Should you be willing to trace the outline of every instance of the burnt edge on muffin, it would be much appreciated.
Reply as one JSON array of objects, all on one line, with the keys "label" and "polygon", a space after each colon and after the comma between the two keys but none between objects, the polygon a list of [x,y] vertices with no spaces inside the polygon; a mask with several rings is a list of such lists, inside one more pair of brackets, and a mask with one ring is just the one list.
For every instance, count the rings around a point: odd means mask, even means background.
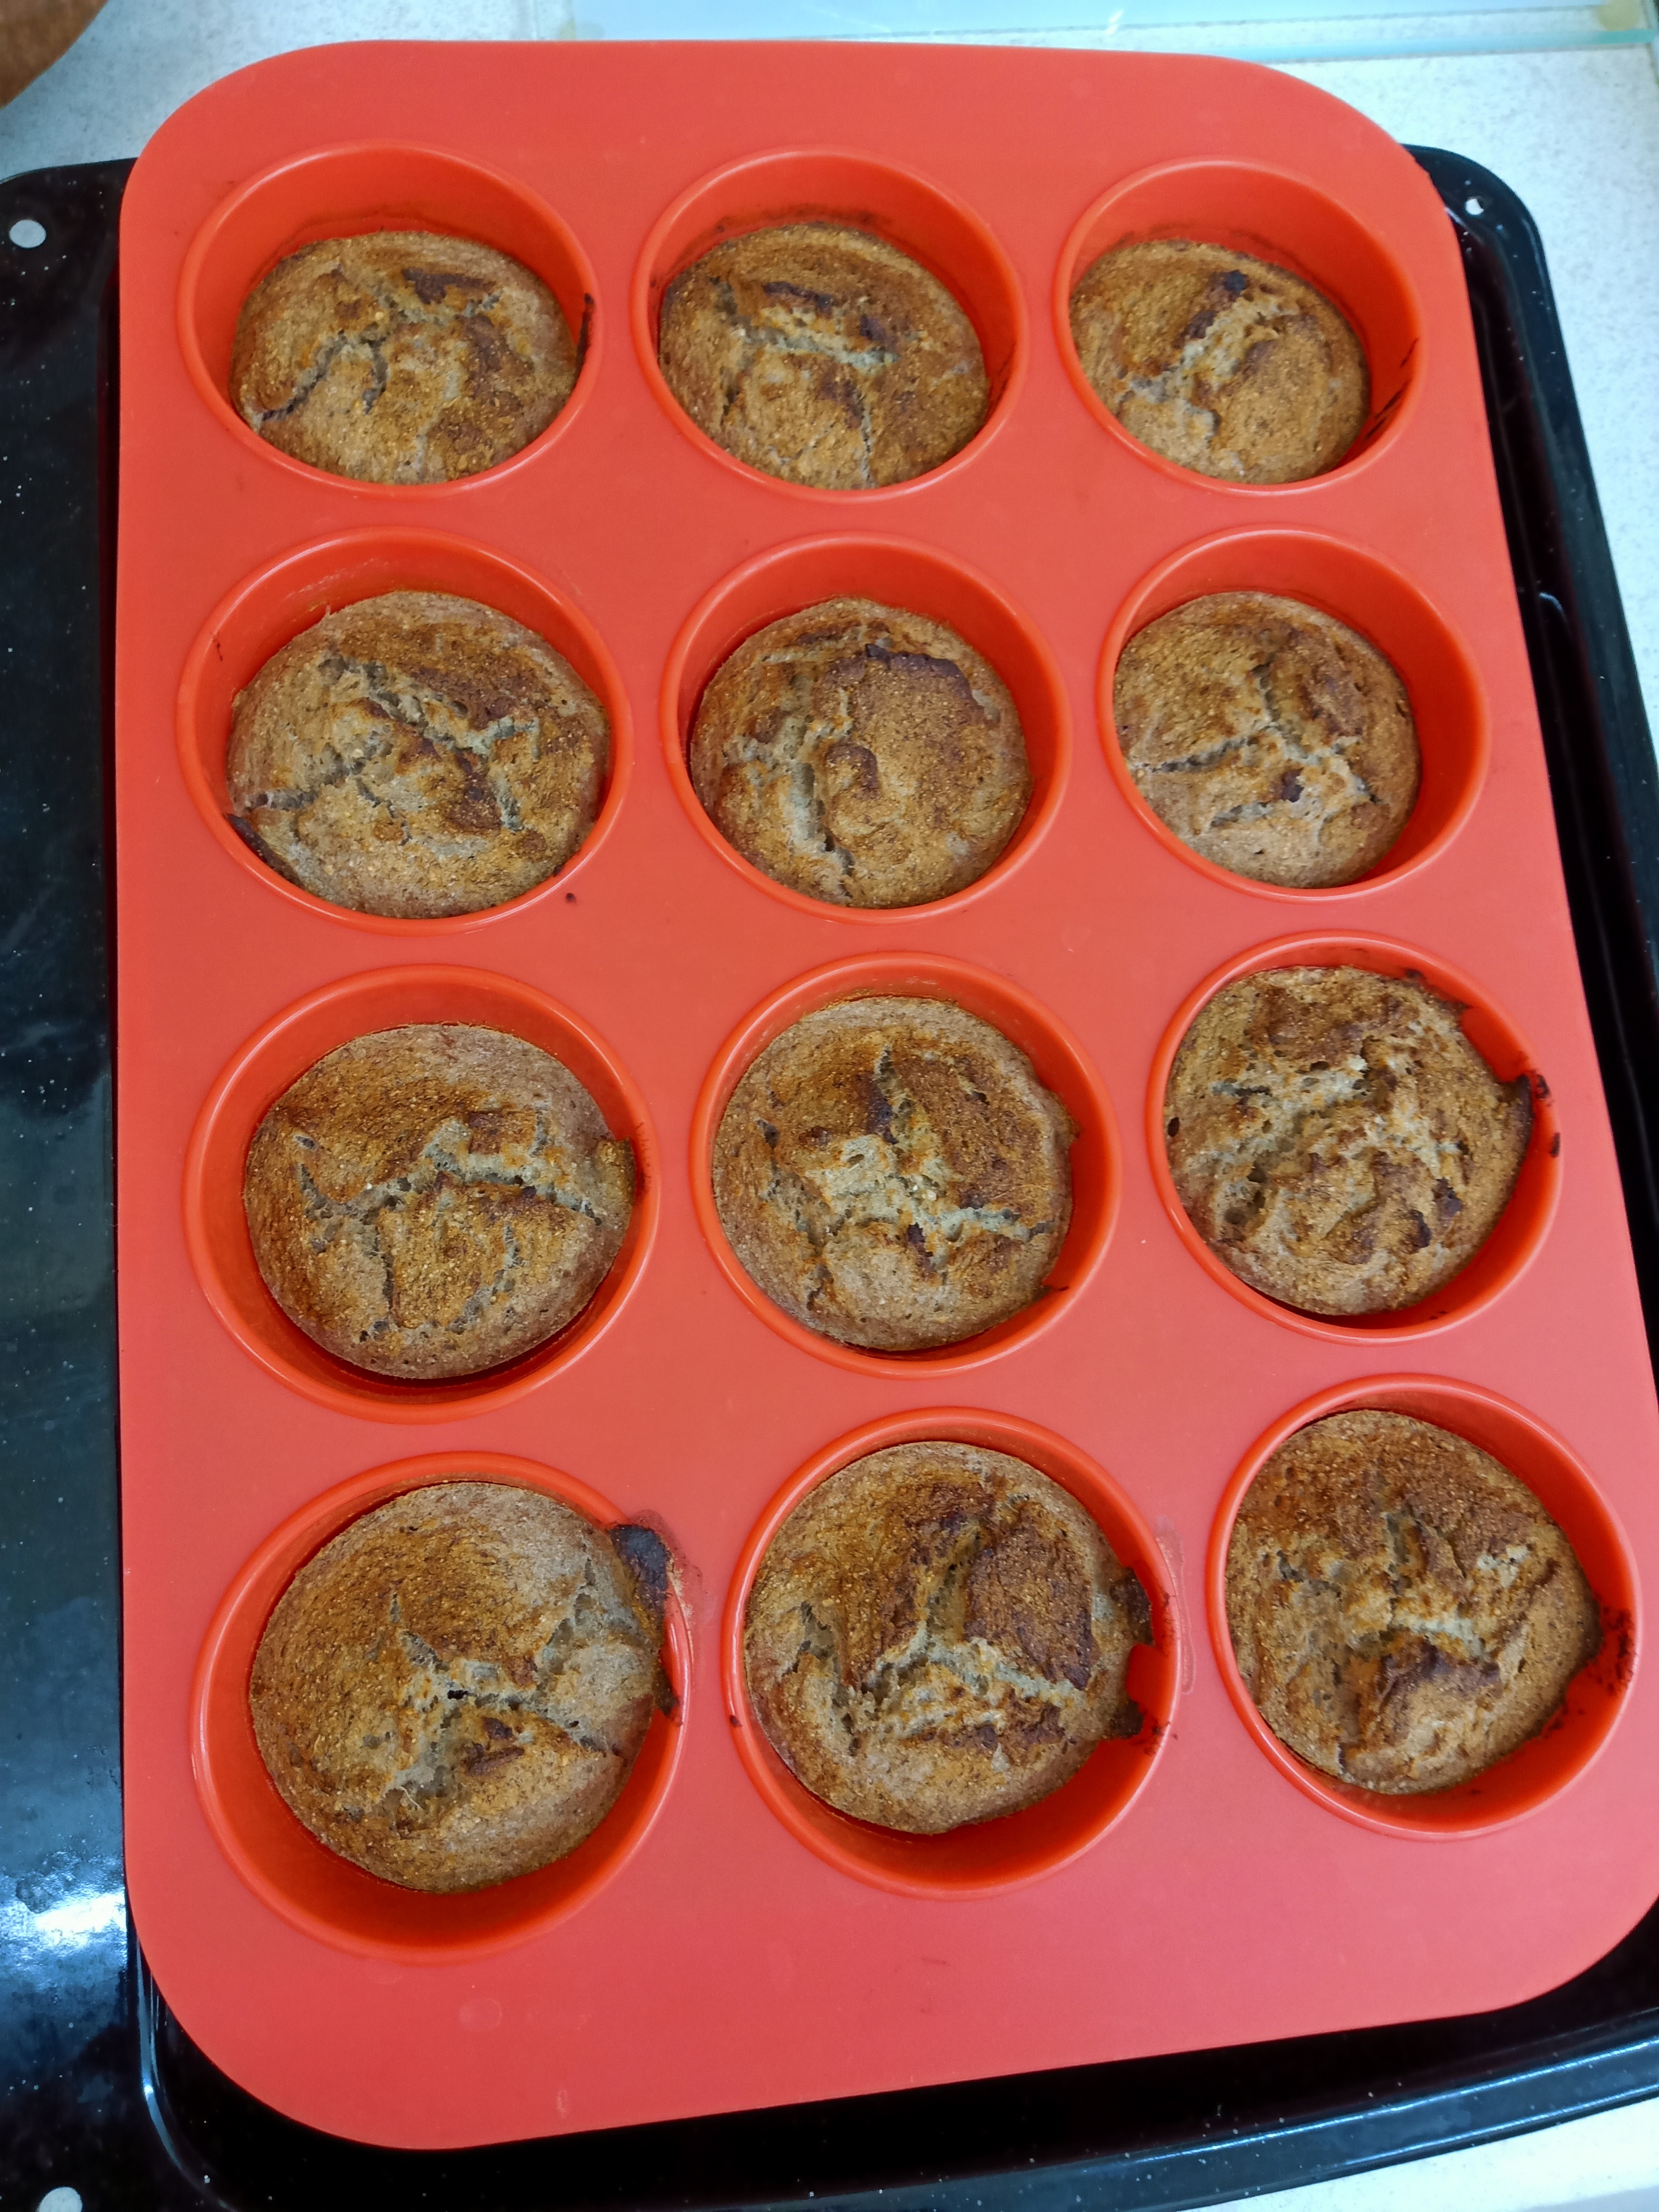
[{"label": "burnt edge on muffin", "polygon": [[1312,283],[1275,264],[1198,240],[1128,240],[1098,255],[1073,285],[1070,325],[1084,376],[1108,410],[1137,441],[1179,465],[1212,477],[1258,484],[1303,481],[1333,469],[1351,453],[1364,428],[1370,405],[1370,368],[1364,348],[1342,312]]},{"label": "burnt edge on muffin", "polygon": [[636,1171],[632,1145],[612,1135],[597,1102],[561,1060],[518,1036],[477,1025],[429,1023],[356,1036],[314,1063],[268,1109],[249,1147],[243,1198],[256,1263],[270,1295],[294,1324],[334,1357],[369,1373],[415,1382],[461,1379],[505,1365],[546,1343],[586,1310],[618,1256],[632,1216]]},{"label": "burnt edge on muffin", "polygon": [[1426,1794],[1468,1783],[1542,1731],[1559,1710],[1573,1676],[1595,1660],[1605,1642],[1601,1611],[1569,1541],[1532,1492],[1492,1455],[1438,1425],[1376,1408],[1316,1420],[1292,1436],[1262,1468],[1242,1503],[1229,1544],[1225,1594],[1230,1636],[1244,1685],[1273,1735],[1316,1771],[1382,1795]]},{"label": "burnt edge on muffin", "polygon": [[1113,711],[1119,747],[1139,796],[1173,836],[1212,863],[1252,879],[1294,889],[1330,888],[1365,876],[1387,857],[1407,825],[1419,793],[1420,754],[1408,692],[1392,663],[1358,631],[1304,602],[1264,591],[1232,591],[1199,597],[1151,621],[1126,643],[1114,676]]},{"label": "burnt edge on muffin", "polygon": [[485,910],[525,895],[564,868],[585,844],[601,811],[611,761],[610,720],[600,701],[546,639],[485,605],[449,594],[398,591],[331,612],[273,653],[235,696],[226,769],[230,826],[264,864],[300,890],[350,910],[401,919],[434,919]]},{"label": "burnt edge on muffin", "polygon": [[672,1706],[659,1657],[663,1624],[614,1537],[561,1500],[516,1483],[449,1480],[410,1491],[358,1516],[298,1570],[274,1606],[256,1653],[247,1697],[260,1756],[283,1802],[319,1843],[379,1878],[415,1890],[449,1894],[494,1886],[568,1856],[599,1826],[623,1792],[656,1711]]},{"label": "burnt edge on muffin", "polygon": [[[652,1525],[636,1522],[615,1525],[605,1531],[612,1546],[631,1572],[642,1606],[656,1626],[660,1640],[665,1634],[666,1607],[671,1592],[677,1588],[674,1556],[663,1535]],[[680,1701],[665,1669],[660,1670],[656,1705],[670,1719],[678,1711]]]},{"label": "burnt edge on muffin", "polygon": [[671,279],[662,295],[658,361],[671,392],[695,424],[732,456],[770,476],[823,489],[860,489],[906,482],[942,465],[976,435],[988,415],[990,392],[978,336],[958,300],[937,277],[892,242],[846,223],[814,221],[766,226],[722,240]]},{"label": "burnt edge on muffin", "polygon": [[[1441,1290],[1476,1255],[1508,1206],[1532,1137],[1534,1077],[1502,1083],[1460,1027],[1464,1007],[1436,991],[1415,971],[1396,978],[1334,965],[1257,971],[1222,987],[1195,1015],[1175,1056],[1163,1107],[1168,1165],[1183,1209],[1211,1250],[1243,1281],[1292,1310],[1322,1316],[1403,1310]],[[1423,1058],[1440,1097],[1422,1097]],[[1408,1124],[1425,1124],[1420,1142]]]},{"label": "burnt edge on muffin", "polygon": [[1024,1809],[1065,1784],[1103,1741],[1139,1735],[1145,1717],[1126,1687],[1131,1652],[1153,1642],[1150,1596],[1085,1508],[1059,1485],[1009,1454],[936,1440],[870,1453],[824,1480],[795,1507],[767,1547],[747,1602],[744,1634],[744,1678],[751,1707],[768,1742],[804,1788],[848,1816],[908,1833],[937,1834]]},{"label": "burnt edge on muffin", "polygon": [[558,300],[538,276],[508,255],[477,241],[439,233],[371,231],[315,241],[284,258],[254,286],[239,312],[228,380],[232,405],[256,434],[296,459],[350,481],[432,483],[469,477],[512,457],[549,427],[574,392],[592,303],[585,298],[582,337],[574,340]]},{"label": "burnt edge on muffin", "polygon": [[714,672],[699,702],[688,748],[688,769],[698,799],[722,836],[754,866],[788,887],[830,903],[886,908],[925,903],[966,889],[1000,860],[1027,811],[1032,785],[1021,720],[1012,695],[992,664],[943,623],[867,599],[838,597],[769,623],[746,640]]},{"label": "burnt edge on muffin", "polygon": [[1069,1151],[1079,1131],[1063,1103],[1044,1086],[1026,1055],[992,1025],[945,1000],[875,996],[836,1000],[802,1016],[759,1054],[736,1085],[717,1128],[711,1165],[715,1207],[733,1254],[753,1283],[789,1317],[830,1340],[873,1351],[903,1352],[961,1341],[1019,1313],[1038,1298],[1069,1229],[1073,1205]]}]

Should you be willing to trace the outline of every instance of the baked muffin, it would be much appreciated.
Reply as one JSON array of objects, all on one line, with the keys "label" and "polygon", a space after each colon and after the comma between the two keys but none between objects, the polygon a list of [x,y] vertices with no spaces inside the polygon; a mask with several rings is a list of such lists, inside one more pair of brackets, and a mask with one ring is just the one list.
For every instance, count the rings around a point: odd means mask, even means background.
[{"label": "baked muffin", "polygon": [[754,1712],[770,1745],[805,1787],[842,1813],[888,1828],[932,1835],[1024,1809],[1069,1780],[1103,1739],[1135,1735],[1142,1720],[1125,1686],[1133,1648],[1152,1641],[1147,1595],[1089,1515],[1065,1490],[1018,1459],[960,1443],[919,1442],[875,1452],[825,1480],[795,1508],[769,1547],[750,1596],[744,1621],[744,1674]]},{"label": "baked muffin", "polygon": [[1146,625],[1124,647],[1115,678],[1114,712],[1119,744],[1139,794],[1170,830],[1199,854],[1242,876],[1292,889],[1348,884],[1377,866],[1406,825],[1418,795],[1421,760],[1407,692],[1391,664],[1363,637],[1328,615],[1291,599],[1250,592],[1212,594],[1175,609]]},{"label": "baked muffin", "polygon": [[1435,1791],[1468,1782],[1540,1731],[1559,1706],[1573,1674],[1595,1656],[1602,1641],[1598,1607],[1569,1542],[1530,1491],[1496,1460],[1454,1433],[1401,1414],[1367,1410],[1334,1415],[1298,1431],[1268,1461],[1246,1496],[1229,1544],[1225,1598],[1233,1649],[1248,1689],[1273,1731],[1308,1764],[1337,1778],[1389,1795]]},{"label": "baked muffin", "polygon": [[379,231],[312,243],[283,258],[252,289],[239,314],[230,369],[229,398],[242,418],[267,442],[318,469],[359,481],[434,483],[472,475],[514,454],[545,429],[572,395],[580,357],[558,301],[540,278],[501,252],[469,240],[421,232]]},{"label": "baked muffin", "polygon": [[1460,1028],[1461,1008],[1414,977],[1394,978],[1347,967],[1300,967],[1259,972],[1225,986],[1200,1010],[1179,1048],[1165,1091],[1165,1128],[1170,1171],[1183,1206],[1212,1250],[1245,1283],[1309,1314],[1339,1316],[1409,1308],[1450,1280],[1478,1251],[1507,1205],[1530,1138],[1532,1106],[1527,1078],[1502,1084]]},{"label": "baked muffin", "polygon": [[609,758],[609,721],[599,701],[560,654],[536,634],[483,605],[447,595],[400,591],[362,601],[327,616],[279,650],[236,697],[226,773],[234,824],[246,841],[276,872],[333,904],[380,915],[426,919],[486,909],[520,896],[558,871],[586,839],[602,802]]},{"label": "baked muffin", "polygon": [[1001,854],[1026,808],[1031,787],[1023,731],[1013,700],[990,664],[945,625],[866,600],[845,598],[820,604],[763,628],[723,664],[703,692],[690,741],[688,766],[698,797],[723,836],[752,864],[788,887],[829,902],[866,908],[897,908],[944,897],[976,881]]},{"label": "baked muffin", "polygon": [[360,1036],[326,1054],[278,1098],[260,1123],[248,1153],[243,1198],[254,1255],[267,1288],[289,1319],[331,1354],[377,1375],[423,1382],[469,1376],[517,1358],[550,1339],[586,1307],[615,1261],[630,1219],[635,1181],[631,1146],[611,1135],[592,1097],[559,1060],[520,1038],[483,1027],[422,1024]]},{"label": "baked muffin", "polygon": [[667,385],[693,422],[749,467],[793,482],[835,490],[879,487],[908,480],[941,465],[975,436],[987,416],[989,386],[974,327],[946,287],[893,245],[854,228],[821,222],[773,227],[723,240],[670,282],[663,296],[658,356]]},{"label": "baked muffin", "polygon": [[456,1480],[405,1493],[356,1520],[301,1569],[275,1606],[255,1656],[249,1699],[258,1749],[272,1782],[297,1819],[331,1850],[391,1882],[429,1893],[476,1890],[533,1870],[568,1854],[599,1825],[624,1786],[664,1690],[659,1654],[662,1628],[608,1535],[562,1503],[538,1491]]},{"label": "baked muffin", "polygon": [[739,1081],[721,1119],[713,1152],[713,1188],[720,1219],[738,1260],[762,1291],[795,1321],[842,1344],[900,1352],[960,1341],[1014,1316],[1037,1297],[1066,1237],[1071,1213],[1070,1146],[1078,1132],[1065,1106],[1042,1086],[1026,1056],[996,1030],[952,1004],[926,999],[872,997],[837,1001],[804,1016],[763,1050]]},{"label": "baked muffin", "polygon": [[1085,375],[1108,409],[1132,436],[1170,460],[1204,475],[1251,483],[1274,483],[1308,478],[1336,466],[1360,433],[1370,406],[1368,365],[1360,341],[1339,310],[1307,282],[1267,262],[1212,244],[1170,240],[1127,243],[1104,253],[1087,270],[1072,294],[1071,327]]}]

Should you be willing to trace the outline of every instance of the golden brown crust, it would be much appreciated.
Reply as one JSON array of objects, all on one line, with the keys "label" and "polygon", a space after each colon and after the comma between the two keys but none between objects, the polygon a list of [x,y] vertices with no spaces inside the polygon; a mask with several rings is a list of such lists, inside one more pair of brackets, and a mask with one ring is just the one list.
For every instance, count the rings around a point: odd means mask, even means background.
[{"label": "golden brown crust", "polygon": [[1124,648],[1115,678],[1114,710],[1119,742],[1139,795],[1172,832],[1195,852],[1239,875],[1288,887],[1313,888],[1349,883],[1376,867],[1398,837],[1416,803],[1421,763],[1407,690],[1391,664],[1366,640],[1331,617],[1293,599],[1255,592],[1212,594],[1170,611],[1140,630]]},{"label": "golden brown crust", "polygon": [[1020,1810],[1061,1786],[1103,1738],[1134,1735],[1142,1720],[1125,1686],[1133,1645],[1152,1641],[1147,1595],[1088,1514],[1066,1491],[1017,1458],[961,1443],[925,1441],[874,1452],[824,1480],[793,1510],[769,1547],[748,1601],[744,1633],[745,1679],[755,1714],[773,1748],[808,1790],[848,1815],[909,1832],[932,1834]]},{"label": "golden brown crust", "polygon": [[1460,1008],[1419,981],[1334,967],[1281,969],[1246,976],[1224,988],[1200,1010],[1179,1048],[1165,1092],[1165,1130],[1170,1171],[1182,1205],[1212,1251],[1246,1283],[1299,1310],[1327,1316],[1408,1308],[1445,1284],[1474,1256],[1507,1205],[1531,1135],[1531,1095],[1526,1077],[1502,1084],[1460,1028]]},{"label": "golden brown crust", "polygon": [[332,612],[280,648],[236,697],[226,772],[233,822],[247,842],[278,872],[319,896],[356,911],[407,918],[432,918],[484,909],[520,896],[562,868],[588,836],[602,800],[609,756],[609,723],[600,702],[547,641],[504,615],[471,600],[434,593],[390,592]]},{"label": "golden brown crust", "polygon": [[1012,698],[990,664],[945,625],[866,600],[845,599],[822,603],[769,625],[745,641],[714,675],[699,705],[688,761],[697,796],[723,835],[754,865],[781,883],[827,902],[890,908],[944,897],[977,880],[999,858],[1024,813],[1031,789],[1023,731]]},{"label": "golden brown crust", "polygon": [[1370,371],[1359,341],[1342,314],[1311,285],[1281,268],[1218,246],[1180,240],[1148,240],[1115,247],[1092,264],[1074,289],[1070,309],[1073,334],[1085,376],[1108,409],[1133,437],[1166,458],[1201,474],[1255,484],[1307,479],[1337,465],[1363,428],[1370,404]]},{"label": "golden brown crust", "polygon": [[592,1097],[556,1059],[518,1037],[479,1026],[422,1024],[356,1037],[317,1062],[270,1108],[250,1146],[243,1195],[254,1255],[267,1287],[289,1319],[334,1356],[379,1375],[422,1382],[471,1375],[518,1357],[554,1335],[586,1306],[617,1255],[631,1215],[635,1170],[630,1146],[611,1135]]},{"label": "golden brown crust", "polygon": [[719,1216],[737,1258],[763,1291],[798,1322],[843,1343],[891,1352],[960,1341],[1018,1313],[1036,1297],[1063,1243],[1072,1212],[1069,1148],[1077,1131],[1064,1105],[1042,1085],[1025,1055],[994,1029],[952,1004],[930,1000],[872,998],[836,1002],[805,1016],[765,1048],[741,1079],[723,1115],[714,1147],[713,1186]]},{"label": "golden brown crust", "polygon": [[1469,1780],[1540,1731],[1559,1705],[1573,1674],[1594,1658],[1603,1639],[1597,1604],[1568,1541],[1529,1490],[1491,1456],[1448,1431],[1400,1414],[1367,1410],[1332,1416],[1297,1432],[1267,1462],[1247,1494],[1230,1542],[1226,1584],[1229,1629],[1243,1677],[1266,1721],[1293,1752],[1325,1773],[1382,1793],[1407,1794],[1445,1789]]},{"label": "golden brown crust", "polygon": [[658,356],[670,389],[699,428],[746,465],[784,479],[827,489],[861,489],[903,482],[941,465],[976,434],[987,415],[989,390],[979,343],[969,320],[946,288],[899,249],[872,235],[831,223],[793,223],[725,240],[671,281],[663,297]]},{"label": "golden brown crust", "polygon": [[249,1699],[258,1748],[273,1783],[297,1818],[327,1847],[383,1879],[423,1892],[466,1892],[511,1879],[567,1855],[599,1824],[626,1783],[660,1694],[659,1630],[607,1534],[557,1500],[527,1489],[461,1480],[414,1491],[364,1514],[300,1570],[275,1607],[255,1656]]},{"label": "golden brown crust", "polygon": [[476,241],[434,234],[386,231],[315,242],[285,258],[253,288],[239,315],[230,372],[229,395],[241,417],[267,441],[312,466],[356,480],[401,483],[437,483],[471,475],[510,457],[544,430],[571,396],[580,362],[559,302],[538,276],[506,255]]}]

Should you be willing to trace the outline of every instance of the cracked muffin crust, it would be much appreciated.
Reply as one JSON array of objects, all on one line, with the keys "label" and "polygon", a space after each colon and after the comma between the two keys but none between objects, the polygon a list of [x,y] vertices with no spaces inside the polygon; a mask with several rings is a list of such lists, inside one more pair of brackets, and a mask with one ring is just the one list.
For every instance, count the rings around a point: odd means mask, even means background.
[{"label": "cracked muffin crust", "polygon": [[1416,801],[1421,769],[1415,726],[1406,689],[1391,664],[1360,635],[1310,605],[1263,592],[1211,594],[1170,611],[1141,629],[1124,647],[1114,680],[1114,712],[1119,743],[1139,795],[1170,830],[1194,851],[1241,876],[1294,889],[1347,884],[1374,868],[1397,839]]},{"label": "cracked muffin crust", "polygon": [[275,1606],[256,1653],[248,1698],[259,1751],[273,1784],[295,1814],[329,1849],[386,1881],[426,1892],[467,1892],[509,1880],[566,1856],[599,1825],[624,1786],[665,1687],[659,1659],[661,1628],[608,1535],[560,1501],[537,1491],[460,1480],[413,1491],[363,1514],[301,1569]]},{"label": "cracked muffin crust", "polygon": [[473,240],[428,233],[382,231],[312,243],[284,258],[254,287],[239,313],[229,378],[230,399],[245,421],[265,441],[313,467],[359,481],[428,484],[472,475],[510,457],[544,430],[572,395],[580,356],[557,300],[538,276],[503,253]]},{"label": "cracked muffin crust", "polygon": [[740,1264],[761,1290],[793,1320],[840,1343],[897,1352],[958,1342],[1015,1315],[1036,1298],[1063,1243],[1072,1213],[1069,1148],[1078,1132],[1066,1107],[1040,1083],[1026,1055],[990,1025],[950,1002],[874,996],[836,1002],[805,1015],[762,1052],[737,1085],[716,1133],[712,1166],[714,1194],[721,1224]]},{"label": "cracked muffin crust", "polygon": [[1268,1462],[1247,1493],[1229,1545],[1225,1595],[1231,1643],[1247,1687],[1269,1727],[1300,1758],[1329,1776],[1386,1794],[1444,1790],[1471,1779],[1540,1731],[1559,1706],[1572,1677],[1595,1657],[1603,1641],[1598,1606],[1567,1540],[1530,1491],[1498,1462],[1452,1431],[1397,1413],[1365,1410],[1331,1416],[1297,1432]]},{"label": "cracked muffin crust", "polygon": [[380,1376],[424,1382],[468,1376],[509,1361],[544,1342],[582,1311],[610,1269],[629,1227],[635,1188],[632,1147],[612,1136],[593,1097],[557,1059],[514,1036],[477,1026],[422,1024],[356,1037],[318,1061],[270,1107],[250,1146],[243,1197],[254,1255],[265,1285],[289,1319],[334,1356]]},{"label": "cracked muffin crust", "polygon": [[280,648],[235,698],[227,766],[231,822],[251,848],[278,873],[319,897],[356,911],[405,918],[433,918],[485,909],[524,894],[564,866],[591,832],[603,799],[610,750],[609,721],[599,702],[558,653],[534,632],[480,603],[448,595],[400,591],[358,602],[329,615]]},{"label": "cracked muffin crust", "polygon": [[671,281],[663,296],[658,358],[670,390],[696,426],[741,462],[782,479],[827,489],[861,489],[901,483],[940,465],[976,434],[988,411],[988,383],[974,326],[945,287],[898,248],[873,235],[829,222],[778,225],[724,240]]},{"label": "cracked muffin crust", "polygon": [[1023,730],[1012,698],[991,665],[945,624],[866,600],[847,598],[822,603],[766,626],[737,649],[711,678],[698,708],[688,757],[696,795],[723,836],[751,863],[777,881],[826,902],[890,908],[942,898],[977,880],[1001,854],[1025,810],[1031,787]]},{"label": "cracked muffin crust", "polygon": [[958,1443],[924,1441],[874,1452],[825,1480],[795,1508],[768,1547],[745,1610],[744,1666],[750,1699],[769,1743],[805,1788],[847,1815],[911,1833],[934,1834],[1024,1809],[1068,1781],[1103,1739],[1135,1735],[1142,1720],[1125,1686],[1133,1646],[1152,1642],[1148,1597],[1088,1513],[1060,1486],[1015,1457]]},{"label": "cracked muffin crust", "polygon": [[1093,263],[1073,289],[1071,327],[1085,375],[1102,401],[1131,436],[1175,463],[1206,476],[1262,484],[1302,480],[1334,468],[1364,425],[1370,404],[1370,372],[1360,341],[1340,311],[1310,283],[1277,266],[1218,246],[1181,240],[1146,240],[1113,248]]},{"label": "cracked muffin crust", "polygon": [[1391,978],[1352,967],[1299,967],[1256,973],[1224,986],[1199,1012],[1181,1044],[1165,1090],[1165,1135],[1171,1176],[1183,1207],[1213,1252],[1247,1284],[1297,1310],[1324,1316],[1407,1308],[1448,1282],[1479,1250],[1508,1203],[1530,1137],[1533,1103],[1527,1077],[1502,1084],[1460,1028],[1461,1008],[1413,977]]}]

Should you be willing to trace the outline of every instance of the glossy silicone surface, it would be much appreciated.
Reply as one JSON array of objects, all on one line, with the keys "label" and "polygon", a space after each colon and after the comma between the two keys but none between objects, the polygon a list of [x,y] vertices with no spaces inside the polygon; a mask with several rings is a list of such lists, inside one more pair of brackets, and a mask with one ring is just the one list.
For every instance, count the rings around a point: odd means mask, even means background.
[{"label": "glossy silicone surface", "polygon": [[[1467,294],[1433,187],[1401,149],[1322,94],[1236,64],[1125,55],[726,46],[361,47],[284,58],[215,87],[165,126],[135,173],[124,216],[123,537],[118,665],[119,1153],[129,1881],[156,1978],[189,2032],[228,2074],[286,2112],[343,2135],[420,2146],[554,2132],[1495,2007],[1549,1986],[1599,1956],[1650,1902],[1659,1708],[1635,1659],[1638,1571],[1659,1541],[1652,1382],[1563,892],[1540,750],[1481,412]],[[427,1413],[422,1442],[458,1465],[506,1454],[665,1531],[678,1559],[687,1646],[679,1750],[648,1830],[599,1891],[484,1956],[413,1965],[301,1930],[237,1873],[191,1774],[191,1682],[226,1594],[293,1516],[389,1457],[385,1415],[368,1401],[307,1390],[225,1324],[192,1258],[183,1197],[191,1134],[224,1077],[251,1114],[251,1047],[321,1004],[386,990],[386,963],[427,970],[458,958],[454,930],[365,932],[244,861],[210,817],[215,752],[229,701],[209,659],[235,660],[352,595],[428,578],[511,571],[510,612],[540,604],[562,648],[615,672],[636,734],[599,838],[551,889],[467,925],[456,985],[495,1003],[548,1003],[612,1067],[659,1143],[655,1231],[603,1328],[523,1388]],[[1202,1563],[1231,1477],[1255,1443],[1297,1406],[1384,1364],[1372,1334],[1311,1328],[1218,1282],[1184,1241],[1161,1199],[1145,1104],[1177,1010],[1265,945],[1368,940],[1468,978],[1473,1000],[1548,1081],[1553,1208],[1524,1218],[1524,1265],[1413,1336],[1409,1365],[1495,1395],[1560,1441],[1605,1508],[1627,1589],[1631,1662],[1595,1762],[1556,1777],[1525,1819],[1427,1849],[1287,1782],[1236,1708],[1203,1632]],[[804,1842],[744,1765],[721,1676],[720,1620],[745,1547],[784,1487],[854,1433],[914,1412],[1036,1423],[1154,1534],[1155,1672],[1173,1704],[1156,1761],[1073,1851],[976,1893],[918,1895]],[[694,1112],[721,1080],[726,1048],[819,969],[896,959],[1035,1004],[1032,1034],[1064,1042],[1082,1096],[1103,1091],[1097,1218],[1102,1239],[1060,1310],[945,1379],[923,1359],[840,1363],[769,1325],[723,1274],[695,1202]],[[1001,625],[1016,690],[1060,697],[1033,731],[1039,817],[994,880],[935,908],[883,921],[811,909],[727,864],[670,770],[702,651],[820,594],[803,540],[878,538],[871,567],[957,594],[963,622]],[[1394,638],[1452,793],[1405,866],[1318,899],[1240,886],[1193,866],[1155,833],[1109,767],[1098,684],[1119,612],[1184,549],[1235,532],[1334,539],[1332,609]],[[240,288],[287,246],[331,229],[447,222],[535,260],[561,294],[589,282],[589,347],[575,398],[542,441],[470,483],[428,490],[365,488],[267,452],[210,391]],[[653,299],[678,263],[724,224],[823,212],[884,229],[955,284],[981,331],[997,403],[984,432],[933,477],[875,494],[818,495],[755,477],[692,433],[668,406],[648,357]],[[1273,490],[1192,478],[1146,455],[1100,418],[1076,379],[1062,311],[1069,276],[1113,228],[1221,235],[1322,279],[1371,349],[1379,406],[1364,449],[1326,479]]]}]

